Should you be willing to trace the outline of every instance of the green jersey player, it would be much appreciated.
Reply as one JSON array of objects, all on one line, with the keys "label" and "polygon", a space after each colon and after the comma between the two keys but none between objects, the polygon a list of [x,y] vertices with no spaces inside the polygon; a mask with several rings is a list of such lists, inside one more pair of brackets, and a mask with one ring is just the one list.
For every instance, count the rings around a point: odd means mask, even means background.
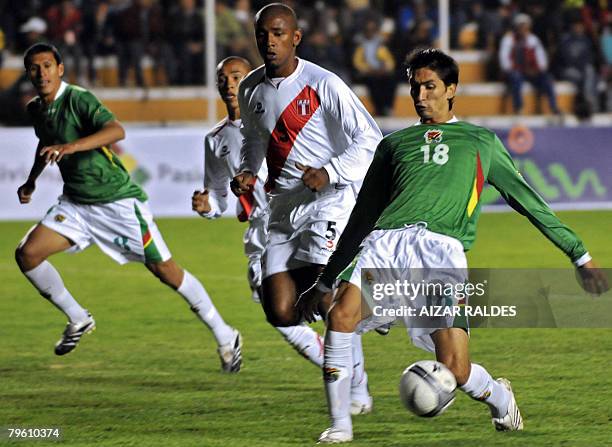
[{"label": "green jersey player", "polygon": [[38,43],[29,48],[24,55],[25,70],[39,95],[27,105],[39,142],[33,166],[27,180],[17,191],[21,203],[29,203],[35,188],[35,181],[48,163],[58,163],[64,184],[63,194],[42,220],[28,232],[16,250],[16,260],[22,272],[41,294],[67,315],[69,322],[54,351],[58,355],[67,354],[75,348],[82,336],[95,328],[95,322],[90,313],[79,304],[66,288],[58,272],[47,260],[49,256],[62,251],[78,252],[93,244],[98,245],[102,251],[121,264],[131,261],[141,262],[162,282],[177,291],[189,304],[191,308],[212,331],[217,341],[223,371],[239,372],[241,361],[241,338],[239,333],[223,321],[200,282],[173,260],[155,223],[146,201],[147,197],[143,190],[133,182],[119,159],[110,149],[110,145],[124,138],[124,129],[111,112],[89,91],[63,82],[64,65],[57,49],[50,44]]},{"label": "green jersey player", "polygon": [[[458,81],[458,66],[452,58],[438,50],[427,49],[414,52],[408,60],[408,77],[415,108],[421,120],[418,124],[386,136],[379,145],[346,228],[333,255],[315,285],[301,296],[298,306],[308,320],[312,319],[318,303],[332,287],[339,274],[348,266],[362,245],[354,270],[343,276],[333,306],[328,313],[324,360],[324,375],[332,426],[319,437],[322,444],[352,441],[352,426],[347,404],[347,373],[352,363],[349,341],[353,332],[368,329],[385,322],[371,316],[372,327],[361,319],[361,273],[366,272],[366,280],[374,268],[404,273],[409,269],[453,269],[458,272],[466,272],[467,264],[464,252],[472,246],[480,210],[480,195],[485,180],[498,189],[509,205],[525,216],[576,265],[587,290],[593,293],[602,293],[608,286],[602,272],[596,268],[583,244],[573,231],[559,221],[547,205],[519,174],[500,140],[490,130],[457,120],[453,115],[452,108]],[[469,360],[467,329],[451,324],[430,328],[410,328],[410,335],[415,345],[431,351],[453,372],[460,388],[470,396],[489,405],[495,429],[502,431],[522,430],[523,422],[509,382],[505,379],[494,380],[483,367]],[[462,273],[456,282],[464,280]]]}]

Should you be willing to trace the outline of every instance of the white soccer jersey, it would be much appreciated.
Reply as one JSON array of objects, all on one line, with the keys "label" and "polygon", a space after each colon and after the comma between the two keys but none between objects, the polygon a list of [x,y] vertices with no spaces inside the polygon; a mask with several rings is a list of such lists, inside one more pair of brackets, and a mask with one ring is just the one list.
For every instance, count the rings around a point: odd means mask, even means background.
[{"label": "white soccer jersey", "polygon": [[243,123],[242,131],[244,138],[241,154],[240,170],[258,172],[265,157],[268,169],[267,191],[274,195],[302,188],[302,172],[296,166],[296,162],[317,168],[325,167],[332,185],[353,185],[356,192],[366,173],[382,135],[376,123],[356,96],[338,76],[310,62],[300,59],[297,68],[291,75],[276,84],[265,75],[265,67],[261,66],[247,75],[242,81],[239,88],[239,101]]},{"label": "white soccer jersey", "polygon": [[[241,119],[233,121],[226,117],[213,128],[205,137],[204,144],[205,156],[204,169],[205,167],[204,186],[209,192],[209,202],[212,208],[210,212],[201,214],[205,217],[213,219],[221,216],[227,208],[227,199],[229,191],[229,183],[238,172],[240,161],[240,152],[243,138],[240,131]],[[237,206],[237,215],[240,220],[253,219],[259,217],[265,213],[268,207],[266,194],[263,187],[267,177],[267,168],[263,165],[258,174],[253,193],[248,193],[241,196]]]}]

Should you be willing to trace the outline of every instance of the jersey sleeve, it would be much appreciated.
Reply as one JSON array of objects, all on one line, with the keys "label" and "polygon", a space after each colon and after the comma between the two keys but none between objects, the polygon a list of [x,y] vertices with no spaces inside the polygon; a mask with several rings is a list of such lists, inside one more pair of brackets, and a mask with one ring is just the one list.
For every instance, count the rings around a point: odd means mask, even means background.
[{"label": "jersey sleeve", "polygon": [[242,121],[241,132],[244,137],[240,155],[240,163],[239,172],[250,171],[256,176],[262,165],[266,155],[266,143],[257,130],[255,126],[256,117],[249,112],[244,84],[240,84],[238,98]]},{"label": "jersey sleeve", "polygon": [[100,102],[96,96],[90,92],[84,89],[78,88],[78,93],[76,101],[76,107],[79,114],[79,118],[89,124],[93,130],[100,130],[106,123],[115,119],[114,114]]},{"label": "jersey sleeve", "polygon": [[355,205],[345,228],[339,240],[338,245],[321,275],[319,282],[330,288],[332,287],[336,279],[341,273],[352,261],[359,251],[360,246],[363,240],[373,229],[378,219],[388,204],[391,196],[392,182],[389,174],[390,170],[390,153],[383,139],[377,149],[365,177]]},{"label": "jersey sleeve", "polygon": [[204,187],[209,193],[209,203],[212,209],[207,213],[201,213],[202,216],[209,219],[214,219],[220,217],[227,208],[228,204],[227,202],[229,179],[223,174],[225,171],[223,165],[219,159],[214,156],[215,140],[211,135],[206,135],[204,143]]},{"label": "jersey sleeve", "polygon": [[367,171],[376,148],[382,138],[382,134],[376,123],[356,96],[340,78],[334,76],[328,78],[325,85],[323,106],[339,124],[350,140],[350,144],[343,153],[332,158],[324,167],[330,177],[330,183],[350,184],[362,180]]},{"label": "jersey sleeve", "polygon": [[560,249],[575,263],[581,259],[587,252],[581,240],[570,228],[563,224],[537,192],[530,187],[517,170],[509,154],[498,137],[494,135],[492,158],[487,180],[492,185],[499,191],[506,202],[515,210],[529,219],[532,224]]}]

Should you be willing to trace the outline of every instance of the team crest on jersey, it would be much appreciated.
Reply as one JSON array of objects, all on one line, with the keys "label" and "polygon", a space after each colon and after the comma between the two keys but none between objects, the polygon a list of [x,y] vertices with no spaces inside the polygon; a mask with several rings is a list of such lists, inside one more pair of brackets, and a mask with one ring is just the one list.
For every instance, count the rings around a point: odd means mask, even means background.
[{"label": "team crest on jersey", "polygon": [[55,221],[59,223],[60,223],[64,222],[66,218],[65,216],[61,214],[57,214],[54,218]]},{"label": "team crest on jersey", "polygon": [[440,143],[442,140],[442,135],[443,131],[439,129],[430,129],[425,132],[424,137],[426,144],[435,143]]},{"label": "team crest on jersey", "polygon": [[297,110],[299,115],[303,116],[307,116],[311,114],[311,112],[310,99],[298,99],[297,102]]},{"label": "team crest on jersey", "polygon": [[254,113],[259,114],[264,113],[265,111],[265,110],[262,103],[261,102],[257,102],[255,108]]},{"label": "team crest on jersey", "polygon": [[228,155],[230,151],[227,145],[224,145],[221,149],[221,151],[220,156],[223,157]]}]

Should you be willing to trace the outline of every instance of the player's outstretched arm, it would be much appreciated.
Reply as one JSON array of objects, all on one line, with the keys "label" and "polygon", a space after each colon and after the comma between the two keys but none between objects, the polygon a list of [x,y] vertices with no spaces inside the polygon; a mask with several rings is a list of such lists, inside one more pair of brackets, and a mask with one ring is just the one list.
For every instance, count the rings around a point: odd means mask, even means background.
[{"label": "player's outstretched arm", "polygon": [[584,290],[594,295],[600,295],[606,292],[610,289],[608,281],[603,271],[591,260],[576,269],[577,270],[579,283]]},{"label": "player's outstretched arm", "polygon": [[31,170],[25,183],[20,186],[17,191],[18,197],[21,204],[25,204],[29,203],[36,187],[36,181],[46,166],[45,158],[39,155],[41,148],[41,144],[39,143],[35,152],[35,158]]},{"label": "player's outstretched arm", "polygon": [[125,132],[123,126],[116,120],[112,120],[105,123],[99,130],[88,136],[76,140],[70,143],[47,146],[42,148],[40,155],[44,157],[47,162],[58,162],[62,159],[64,155],[68,155],[77,152],[86,151],[110,145],[125,138]]},{"label": "player's outstretched arm", "polygon": [[497,189],[508,204],[519,213],[527,217],[534,226],[569,257],[576,267],[583,267],[591,258],[579,237],[570,228],[563,224],[537,192],[530,187],[517,170],[509,154],[497,136],[494,136],[494,146],[487,181]]}]

